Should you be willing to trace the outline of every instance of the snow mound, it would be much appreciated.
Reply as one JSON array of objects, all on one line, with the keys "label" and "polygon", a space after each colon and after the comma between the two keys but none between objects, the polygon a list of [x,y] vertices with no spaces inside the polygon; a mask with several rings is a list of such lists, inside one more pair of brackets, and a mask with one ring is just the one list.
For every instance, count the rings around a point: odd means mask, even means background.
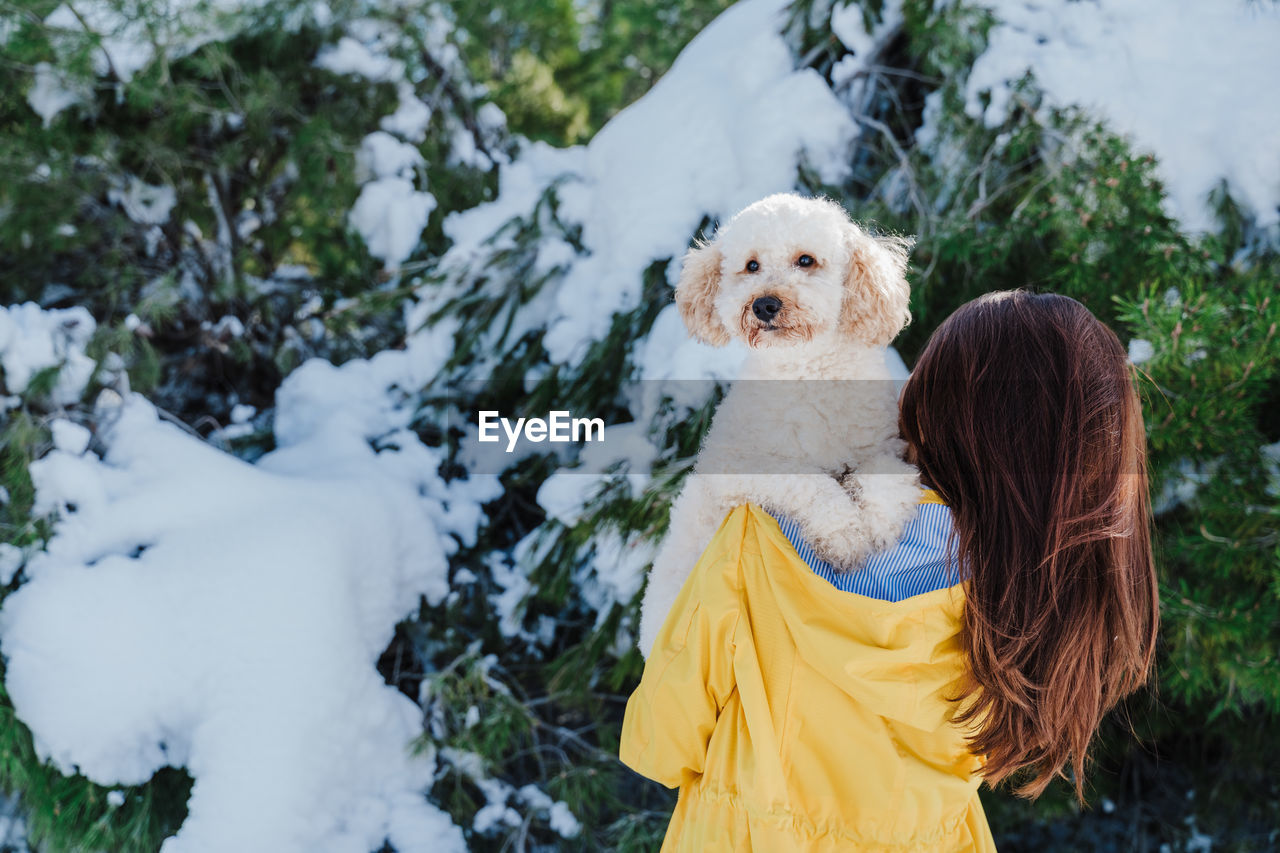
[{"label": "snow mound", "polygon": [[313,358],[288,377],[277,394],[277,448],[252,466],[165,422],[142,396],[105,393],[98,407],[103,457],[86,451],[86,434],[75,423],[55,422],[57,448],[31,465],[37,512],[60,516],[46,551],[31,555],[23,569],[27,580],[0,608],[0,644],[7,657],[6,686],[19,717],[31,728],[40,757],[106,785],[143,783],[162,765],[186,767],[195,779],[184,826],[163,847],[164,853],[220,853],[231,850],[367,853],[389,840],[400,852],[466,850],[460,829],[425,799],[436,769],[433,755],[413,756],[409,743],[422,732],[420,707],[384,681],[375,667],[398,621],[416,612],[421,597],[438,604],[448,593],[446,555],[474,537],[484,518],[480,505],[501,492],[496,476],[446,483],[437,475],[441,457],[407,428],[415,406],[410,392],[432,379],[448,354],[448,333],[337,367]]},{"label": "snow mound", "polygon": [[[967,112],[994,128],[1008,116],[1012,84],[1031,71],[1051,106],[1080,105],[1106,120],[1110,127],[1156,155],[1158,171],[1169,193],[1168,212],[1190,231],[1215,230],[1209,195],[1224,179],[1232,196],[1266,228],[1280,222],[1280,98],[1266,81],[1280,79],[1280,5],[1232,0],[1225,3],[1205,3],[1198,0],[1096,0],[1082,3],[1065,0],[980,0],[997,17],[985,53],[975,62],[967,84]],[[991,96],[985,110],[980,99],[985,92]]]},{"label": "snow mound", "polygon": [[246,464],[159,420],[151,404],[134,394],[124,406],[105,460],[56,451],[31,465],[41,511],[59,507],[68,514],[44,553],[32,556],[25,570],[31,579],[6,601],[0,617],[0,638],[8,658],[6,684],[19,716],[32,728],[39,753],[67,772],[78,770],[101,784],[139,784],[164,765],[186,766],[195,778],[186,823],[162,848],[167,853],[261,849],[366,853],[391,836],[399,850],[465,849],[459,830],[422,795],[433,779],[433,759],[412,757],[408,745],[421,729],[417,704],[384,683],[374,666],[399,620],[414,611],[421,593],[438,602],[446,592],[444,552],[434,528],[411,489],[374,477],[288,475]]}]

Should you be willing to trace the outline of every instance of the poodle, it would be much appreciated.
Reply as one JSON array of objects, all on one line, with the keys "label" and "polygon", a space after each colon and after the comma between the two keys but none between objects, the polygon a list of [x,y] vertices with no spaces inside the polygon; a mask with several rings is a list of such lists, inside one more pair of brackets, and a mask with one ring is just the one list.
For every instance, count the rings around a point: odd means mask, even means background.
[{"label": "poodle", "polygon": [[898,437],[896,396],[884,349],[910,319],[905,269],[911,240],[867,234],[833,201],[787,193],[768,196],[741,211],[717,231],[711,243],[695,245],[685,257],[675,296],[679,313],[694,337],[718,347],[737,337],[751,348],[740,373],[716,411],[693,469],[671,507],[669,531],[655,557],[642,604],[638,643],[646,657],[684,581],[728,512],[747,501],[794,521],[817,554],[841,570],[853,570],[870,554],[893,545],[915,512],[920,492],[918,471],[903,459],[904,444]]}]

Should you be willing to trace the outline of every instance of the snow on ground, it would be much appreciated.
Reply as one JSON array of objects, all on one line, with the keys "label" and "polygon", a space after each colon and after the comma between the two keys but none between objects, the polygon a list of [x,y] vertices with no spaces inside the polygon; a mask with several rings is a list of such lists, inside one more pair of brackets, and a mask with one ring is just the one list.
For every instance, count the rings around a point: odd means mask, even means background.
[{"label": "snow on ground", "polygon": [[[473,538],[484,516],[479,505],[501,493],[496,476],[446,483],[438,477],[439,451],[423,446],[407,427],[414,410],[409,391],[433,378],[450,350],[447,328],[434,343],[420,335],[406,348],[335,366],[313,358],[287,377],[277,394],[276,449],[250,465],[169,424],[140,395],[104,392],[97,410],[103,457],[87,451],[88,432],[67,420],[52,423],[56,449],[31,465],[38,513],[57,512],[54,536],[22,569],[27,581],[0,607],[0,644],[7,658],[6,686],[19,718],[32,729],[38,753],[68,773],[78,770],[103,785],[143,783],[164,764],[185,767],[195,777],[187,821],[163,847],[165,853],[208,853],[256,849],[366,853],[388,840],[401,852],[465,850],[461,831],[424,798],[435,772],[432,756],[413,757],[408,745],[421,731],[421,709],[383,680],[375,666],[398,621],[415,612],[421,596],[438,603],[448,594],[446,554]],[[25,338],[5,348],[6,367],[43,361],[48,347]],[[25,312],[26,327],[53,327],[63,312]]]},{"label": "snow on ground", "polygon": [[[1052,106],[1080,105],[1103,117],[1112,129],[1132,137],[1139,149],[1155,153],[1159,173],[1169,192],[1168,211],[1191,231],[1215,230],[1207,195],[1225,178],[1232,196],[1266,228],[1280,222],[1280,95],[1270,82],[1280,78],[1280,4],[1240,0],[1208,4],[1199,0],[982,0],[977,4],[992,10],[999,21],[990,33],[987,50],[974,65],[967,84],[967,113],[997,127],[1011,108],[1011,84],[1030,70]],[[979,96],[989,91],[990,104],[984,109]]]},{"label": "snow on ground", "polygon": [[534,143],[514,163],[501,167],[499,196],[494,202],[447,217],[444,228],[454,244],[444,263],[465,268],[486,248],[481,244],[514,215],[527,214],[553,179],[567,177],[559,190],[561,218],[583,225],[582,241],[589,254],[569,259],[567,272],[545,310],[548,327],[544,342],[554,363],[573,363],[607,333],[612,315],[637,306],[644,270],[656,259],[681,257],[704,214],[723,218],[766,194],[794,187],[798,154],[806,150],[827,179],[837,179],[856,128],[821,77],[811,70],[795,70],[793,57],[780,34],[785,0],[744,0],[722,14],[690,43],[650,92],[615,116],[586,146],[559,150]]}]

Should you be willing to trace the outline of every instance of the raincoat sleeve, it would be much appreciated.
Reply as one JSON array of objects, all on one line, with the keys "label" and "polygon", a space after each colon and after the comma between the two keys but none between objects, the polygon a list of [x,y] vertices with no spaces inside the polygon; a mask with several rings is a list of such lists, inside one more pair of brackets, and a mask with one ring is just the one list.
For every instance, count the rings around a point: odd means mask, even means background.
[{"label": "raincoat sleeve", "polygon": [[708,742],[720,712],[734,688],[734,637],[740,610],[739,558],[745,511],[740,508],[729,516],[687,578],[655,640],[638,687],[631,696],[625,710],[619,750],[622,762],[641,774],[672,788],[703,772]]}]

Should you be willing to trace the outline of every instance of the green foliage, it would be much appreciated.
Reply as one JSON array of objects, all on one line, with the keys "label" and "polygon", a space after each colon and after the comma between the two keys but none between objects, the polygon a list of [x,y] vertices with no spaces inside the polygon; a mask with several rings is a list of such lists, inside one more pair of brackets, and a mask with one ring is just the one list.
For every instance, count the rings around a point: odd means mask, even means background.
[{"label": "green foliage", "polygon": [[44,543],[50,530],[44,520],[31,517],[36,494],[28,469],[29,463],[50,445],[49,430],[41,427],[34,415],[25,409],[7,412],[0,422],[0,487],[4,488],[9,498],[0,504],[0,531],[3,535],[2,541],[23,548]]},{"label": "green foliage", "polygon": [[[393,344],[402,331],[392,305],[398,297],[369,286],[386,278],[345,219],[360,189],[354,156],[361,140],[397,104],[394,85],[335,75],[313,65],[321,46],[335,42],[350,18],[368,11],[352,4],[334,4],[333,17],[314,19],[311,4],[293,0],[238,14],[228,38],[211,40],[184,56],[160,56],[125,82],[93,76],[96,38],[48,29],[36,14],[26,13],[7,44],[0,112],[0,290],[6,302],[85,305],[102,324],[117,327],[131,311],[146,323],[135,343],[111,342],[138,371],[139,391],[163,386],[171,396],[160,403],[178,413],[193,407],[224,422],[232,405],[246,401],[267,409],[283,374],[307,357],[321,354],[337,361],[370,355]],[[427,163],[425,179],[439,205],[423,238],[422,254],[437,253],[446,243],[439,223],[447,210],[469,207],[491,190],[492,176],[453,163],[445,110],[420,148]],[[44,124],[25,100],[38,62],[52,62],[82,99]],[[175,205],[165,221],[154,226],[130,216],[118,197],[137,184],[173,189]],[[432,61],[422,30],[432,25],[421,16],[399,15],[400,57],[411,71]],[[115,9],[161,27],[159,6],[118,2]],[[250,331],[242,340],[207,332],[225,316],[236,318]],[[183,360],[158,358],[155,352],[185,352]],[[274,275],[284,265],[303,271],[283,278]],[[197,14],[190,27],[209,26]]]},{"label": "green foliage", "polygon": [[493,5],[453,0],[449,3],[460,28],[470,36],[461,44],[473,77],[490,88],[493,98],[507,116],[512,131],[560,145],[585,141],[620,109],[640,97],[670,65],[682,48],[720,12],[729,6],[733,0],[636,0],[577,3],[568,1],[507,0]]},{"label": "green foliage", "polygon": [[[53,851],[152,851],[182,823],[191,778],[183,771],[165,770],[146,785],[117,788],[122,804],[114,806],[108,799],[108,790],[78,774],[67,776],[37,758],[30,731],[15,715],[0,669],[0,790],[21,796],[29,843]],[[51,436],[40,411],[43,392],[33,380],[25,393],[23,403],[0,418],[0,485],[7,491],[8,501],[0,501],[0,541],[17,546],[29,554],[43,546],[53,531],[50,518],[33,514],[35,493],[27,466],[51,447]],[[0,591],[0,602],[20,584],[21,574]],[[39,375],[56,379],[58,368],[48,368]],[[40,385],[51,386],[49,379],[41,379]]]},{"label": "green foliage", "polygon": [[1204,714],[1207,723],[1224,714],[1238,718],[1257,708],[1280,713],[1280,662],[1275,651],[1280,643],[1280,524],[1280,489],[1275,488],[1275,462],[1262,447],[1280,437],[1265,432],[1262,416],[1274,403],[1276,332],[1280,317],[1274,286],[1279,265],[1274,255],[1239,271],[1223,265],[1213,277],[1184,279],[1175,289],[1156,281],[1124,304],[1125,319],[1136,335],[1153,342],[1155,353],[1145,368],[1151,379],[1149,396],[1152,463],[1157,475],[1152,489],[1166,509],[1161,518],[1160,556],[1164,575],[1164,637],[1167,659],[1162,679],[1171,694]]},{"label": "green foliage", "polygon": [[124,799],[117,806],[108,799],[109,791],[78,774],[67,776],[37,760],[29,731],[15,716],[6,690],[0,687],[0,784],[6,792],[21,792],[29,843],[51,851],[153,851],[180,826],[186,815],[186,804],[192,780],[185,772],[166,768],[143,786],[122,786],[111,790]]}]

